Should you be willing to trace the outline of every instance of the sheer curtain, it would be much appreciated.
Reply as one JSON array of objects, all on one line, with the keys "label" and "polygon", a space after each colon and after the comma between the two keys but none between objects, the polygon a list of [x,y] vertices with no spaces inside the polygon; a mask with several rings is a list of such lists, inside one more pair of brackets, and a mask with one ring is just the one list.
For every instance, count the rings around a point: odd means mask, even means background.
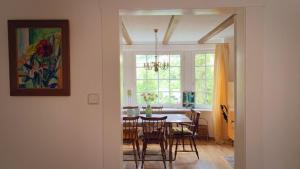
[{"label": "sheer curtain", "polygon": [[229,45],[227,44],[218,44],[216,45],[215,54],[215,64],[214,69],[215,75],[214,80],[213,111],[213,117],[214,133],[215,139],[217,143],[223,143],[225,138],[226,138],[226,125],[221,112],[220,105],[222,104],[227,106],[227,96],[228,72],[228,63],[229,49]]}]

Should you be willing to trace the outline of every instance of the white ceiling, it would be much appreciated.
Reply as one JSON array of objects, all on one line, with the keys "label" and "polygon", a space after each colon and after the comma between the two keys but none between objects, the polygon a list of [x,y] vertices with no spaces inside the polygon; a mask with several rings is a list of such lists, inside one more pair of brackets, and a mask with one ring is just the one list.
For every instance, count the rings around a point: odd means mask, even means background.
[{"label": "white ceiling", "polygon": [[[229,14],[222,14],[218,15],[181,15],[179,19],[178,23],[170,39],[170,44],[176,43],[183,44],[187,43],[192,44],[196,44],[198,40],[230,16]],[[167,29],[171,16],[167,15],[162,16],[162,15],[141,16],[133,15],[123,15],[122,18],[124,24],[134,44],[154,43],[155,38],[153,29],[158,27],[158,38],[160,42],[162,41],[165,33]],[[225,38],[234,36],[233,25],[222,32],[215,36],[212,40],[219,40]]]}]

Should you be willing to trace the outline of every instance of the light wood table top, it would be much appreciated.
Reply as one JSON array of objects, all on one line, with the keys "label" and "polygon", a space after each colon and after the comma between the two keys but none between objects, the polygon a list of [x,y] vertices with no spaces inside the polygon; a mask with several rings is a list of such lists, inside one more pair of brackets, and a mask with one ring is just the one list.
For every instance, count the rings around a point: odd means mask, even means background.
[{"label": "light wood table top", "polygon": [[[152,114],[152,117],[162,117],[167,116],[166,122],[169,123],[191,123],[192,121],[184,114]],[[143,114],[138,115],[141,116],[145,117],[147,115]],[[127,117],[127,115],[122,115],[122,117]],[[143,120],[139,119],[139,123],[140,122]]]}]

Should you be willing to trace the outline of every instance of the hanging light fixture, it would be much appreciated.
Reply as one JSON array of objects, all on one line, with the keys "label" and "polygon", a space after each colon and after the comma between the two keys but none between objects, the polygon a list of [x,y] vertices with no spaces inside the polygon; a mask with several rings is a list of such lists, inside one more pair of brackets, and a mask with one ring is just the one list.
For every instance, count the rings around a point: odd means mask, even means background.
[{"label": "hanging light fixture", "polygon": [[158,59],[157,49],[158,45],[158,40],[157,35],[158,29],[154,29],[155,37],[155,61],[153,62],[148,62],[144,63],[144,67],[146,70],[150,70],[154,69],[155,72],[157,72],[160,70],[158,69],[164,70],[168,69],[169,65],[169,63],[165,62],[159,62]]}]

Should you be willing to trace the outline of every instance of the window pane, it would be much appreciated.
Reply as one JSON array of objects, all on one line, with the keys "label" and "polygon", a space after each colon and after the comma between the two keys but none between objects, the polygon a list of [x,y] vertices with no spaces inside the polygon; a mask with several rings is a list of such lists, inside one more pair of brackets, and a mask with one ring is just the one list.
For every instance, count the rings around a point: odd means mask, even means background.
[{"label": "window pane", "polygon": [[213,80],[207,80],[206,84],[207,90],[207,92],[213,92],[213,88],[214,88],[213,84]]},{"label": "window pane", "polygon": [[210,105],[212,104],[212,100],[213,94],[210,92],[208,92],[207,95],[207,104]]},{"label": "window pane", "polygon": [[195,90],[197,93],[200,92],[205,92],[206,90],[206,86],[205,88],[206,83],[205,85],[205,80],[196,80],[195,89]]},{"label": "window pane", "polygon": [[142,95],[142,93],[136,93],[137,95],[137,103],[140,104],[146,104],[143,98],[144,97],[140,95]]},{"label": "window pane", "polygon": [[180,79],[180,67],[170,67],[170,79]]},{"label": "window pane", "polygon": [[205,66],[205,54],[197,54],[195,57],[195,66]]},{"label": "window pane", "polygon": [[206,65],[210,65],[208,66],[214,65],[214,54],[210,53],[206,54]]},{"label": "window pane", "polygon": [[170,80],[170,91],[175,91],[179,92],[180,90],[180,80]]},{"label": "window pane", "polygon": [[147,79],[157,79],[158,77],[158,73],[156,72],[152,69],[153,70],[147,70]]},{"label": "window pane", "polygon": [[154,62],[155,60],[155,56],[153,55],[147,55],[147,62]]},{"label": "window pane", "polygon": [[144,55],[136,55],[136,67],[143,67],[145,62],[146,62],[146,56]]},{"label": "window pane", "polygon": [[171,92],[170,97],[170,103],[173,104],[180,104],[181,99],[180,92]]},{"label": "window pane", "polygon": [[169,79],[169,69],[165,69],[167,70],[159,70],[159,79]]},{"label": "window pane", "polygon": [[212,66],[208,66],[210,67],[206,67],[206,79],[213,79],[214,75],[214,67]]},{"label": "window pane", "polygon": [[147,73],[145,69],[146,68],[136,68],[136,78],[139,79],[146,79],[147,75]]},{"label": "window pane", "polygon": [[168,92],[169,90],[169,80],[160,80],[159,83],[159,91],[163,91]]},{"label": "window pane", "polygon": [[139,92],[143,92],[147,91],[147,81],[145,80],[137,80],[136,83],[136,91]]},{"label": "window pane", "polygon": [[170,66],[180,66],[180,55],[170,55]]},{"label": "window pane", "polygon": [[169,55],[160,55],[159,58],[159,62],[165,62],[169,63]]},{"label": "window pane", "polygon": [[206,94],[203,92],[197,92],[195,93],[196,97],[196,103],[199,104],[205,104],[206,100]]},{"label": "window pane", "polygon": [[205,79],[205,67],[195,67],[195,79]]},{"label": "window pane", "polygon": [[169,103],[169,92],[159,92],[159,102],[160,104],[164,104]]},{"label": "window pane", "polygon": [[158,81],[156,80],[147,80],[147,91],[150,92],[157,92],[158,90]]}]

